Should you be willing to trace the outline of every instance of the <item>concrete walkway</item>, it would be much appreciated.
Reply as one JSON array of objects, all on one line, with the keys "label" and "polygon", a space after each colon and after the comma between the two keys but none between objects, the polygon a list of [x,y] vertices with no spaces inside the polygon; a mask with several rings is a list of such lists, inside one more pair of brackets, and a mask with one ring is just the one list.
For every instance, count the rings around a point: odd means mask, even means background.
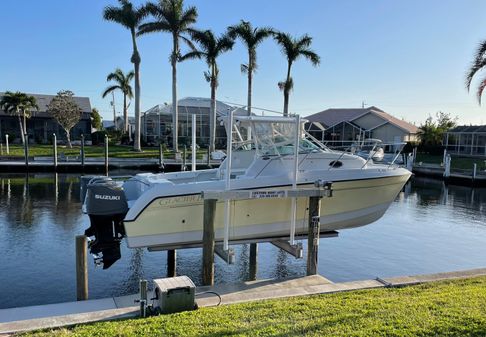
[{"label": "concrete walkway", "polygon": [[[261,280],[236,284],[224,284],[211,287],[198,287],[196,292],[201,294],[197,297],[197,303],[199,307],[215,306],[220,301],[216,295],[204,292],[211,291],[217,292],[221,297],[221,305],[269,299],[319,294],[385,287],[393,287],[410,285],[441,280],[482,276],[486,276],[486,268],[463,271],[422,275],[397,277],[369,280],[334,283],[323,277],[318,275],[285,280]],[[5,309],[0,309],[0,335],[6,335],[17,332],[73,325],[98,321],[137,317],[139,308],[134,301],[139,298],[138,294],[119,297],[84,301]],[[149,293],[149,298],[153,297]]]}]

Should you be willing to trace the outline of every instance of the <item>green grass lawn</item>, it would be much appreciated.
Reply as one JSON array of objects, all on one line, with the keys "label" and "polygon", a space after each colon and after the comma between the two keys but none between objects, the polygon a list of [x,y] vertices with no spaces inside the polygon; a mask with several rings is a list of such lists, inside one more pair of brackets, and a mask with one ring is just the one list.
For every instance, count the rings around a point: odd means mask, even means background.
[{"label": "green grass lawn", "polygon": [[[478,170],[485,170],[485,160],[481,159],[465,157],[459,157],[453,156],[451,159],[451,169],[464,169],[472,171],[474,162],[475,164],[476,162]],[[424,164],[441,164],[443,160],[443,155],[434,155],[418,153],[415,162],[417,165],[420,161]]]},{"label": "green grass lawn", "polygon": [[[113,158],[158,158],[159,154],[159,149],[155,147],[147,147],[142,149],[142,152],[137,152],[133,151],[131,146],[109,145],[109,157]],[[53,145],[29,145],[29,157],[48,156],[53,156]],[[86,157],[104,157],[104,145],[100,146],[85,146],[85,153]],[[69,148],[66,146],[62,146],[58,145],[58,155],[64,154],[66,156],[80,156],[80,146],[73,146],[73,148]],[[23,158],[24,154],[24,150],[22,145],[10,145],[10,152],[9,156]],[[166,151],[164,154],[164,158],[174,158],[174,154],[170,151]],[[203,149],[198,151],[198,159],[202,158],[202,154],[207,152]],[[187,156],[190,157],[190,149],[187,149]],[[6,155],[4,148],[4,155]]]},{"label": "green grass lawn", "polygon": [[149,336],[320,336],[486,336],[486,276],[470,279],[438,282],[401,288],[387,288],[295,298],[263,301],[209,308],[203,308],[196,311],[139,319],[135,319],[82,325],[69,329],[61,329],[30,333],[26,336]]}]

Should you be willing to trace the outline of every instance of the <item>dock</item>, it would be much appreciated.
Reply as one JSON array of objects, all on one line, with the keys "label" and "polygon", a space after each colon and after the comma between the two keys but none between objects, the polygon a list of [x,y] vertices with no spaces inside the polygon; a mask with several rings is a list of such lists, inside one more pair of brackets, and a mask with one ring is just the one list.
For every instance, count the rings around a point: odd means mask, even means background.
[{"label": "dock", "polygon": [[425,164],[425,163],[421,165],[415,164],[412,169],[413,173],[418,176],[423,176],[430,177],[443,180],[448,183],[460,185],[464,186],[481,187],[486,187],[486,172],[482,171],[479,171],[474,174],[473,170],[465,170],[451,169],[450,173],[449,175],[445,174],[445,169],[443,166],[436,164]]},{"label": "dock", "polygon": [[[319,275],[307,276],[284,280],[262,280],[252,281],[235,284],[222,284],[209,287],[198,287],[196,293],[202,293],[210,290],[218,293],[221,297],[221,305],[228,305],[238,303],[271,299],[322,294],[387,287],[399,287],[443,280],[486,276],[486,268],[461,271],[409,276],[394,277],[335,283]],[[120,319],[135,318],[139,316],[139,305],[134,302],[141,295],[133,294],[125,296],[91,300],[5,309],[0,309],[0,335],[7,335],[18,332],[70,326],[93,322]],[[217,305],[219,301],[214,295],[204,294],[196,297],[198,307],[208,307]]]}]

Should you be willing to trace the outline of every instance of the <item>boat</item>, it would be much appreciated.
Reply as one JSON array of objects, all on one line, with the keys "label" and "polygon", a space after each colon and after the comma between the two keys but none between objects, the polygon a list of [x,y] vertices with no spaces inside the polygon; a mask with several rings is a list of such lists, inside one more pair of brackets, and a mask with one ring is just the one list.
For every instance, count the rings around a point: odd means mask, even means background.
[{"label": "boat", "polygon": [[[90,245],[90,251],[98,256],[98,260],[106,269],[120,257],[119,242],[125,237],[129,248],[146,248],[159,250],[201,246],[203,233],[203,192],[213,191],[274,191],[294,189],[313,189],[317,181],[332,182],[333,197],[322,199],[320,213],[321,233],[352,228],[372,223],[382,216],[412,174],[407,170],[392,164],[379,164],[348,152],[331,150],[310,135],[305,133],[300,117],[237,116],[230,113],[225,122],[228,138],[227,156],[218,168],[193,171],[166,173],[143,173],[119,180],[107,177],[87,177],[82,185],[84,211],[89,215],[91,224],[85,234],[94,238]],[[217,200],[215,217],[215,241],[227,245],[232,242],[242,243],[284,238],[293,238],[307,234],[307,221],[308,197],[233,200]],[[244,141],[242,134],[251,135]]]},{"label": "boat", "polygon": [[370,158],[376,162],[380,162],[384,160],[385,154],[382,143],[381,139],[374,139],[368,138],[370,139],[365,139],[357,146],[356,154],[366,159]]}]

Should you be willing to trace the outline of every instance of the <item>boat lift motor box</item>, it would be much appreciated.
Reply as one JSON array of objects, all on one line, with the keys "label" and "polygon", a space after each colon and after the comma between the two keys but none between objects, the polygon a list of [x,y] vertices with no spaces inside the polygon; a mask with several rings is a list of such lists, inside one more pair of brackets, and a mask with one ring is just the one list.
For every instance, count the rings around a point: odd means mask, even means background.
[{"label": "boat lift motor box", "polygon": [[192,310],[196,309],[195,300],[195,285],[189,277],[185,276],[180,276],[176,277],[159,279],[154,279],[155,296],[160,312],[164,314]]}]

